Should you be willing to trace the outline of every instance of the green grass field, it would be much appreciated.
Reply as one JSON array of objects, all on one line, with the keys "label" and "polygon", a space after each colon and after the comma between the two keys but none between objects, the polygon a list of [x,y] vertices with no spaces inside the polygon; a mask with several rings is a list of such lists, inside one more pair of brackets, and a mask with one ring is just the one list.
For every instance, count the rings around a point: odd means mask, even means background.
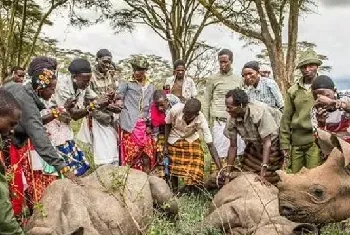
[{"label": "green grass field", "polygon": [[[211,200],[213,196],[209,192],[204,192],[200,195],[196,196],[192,195],[184,195],[178,198],[179,208],[179,218],[174,221],[167,219],[162,213],[155,211],[154,217],[152,222],[150,225],[146,235],[181,235],[198,234],[196,225],[199,225],[203,221],[204,217],[208,211]],[[350,235],[350,225],[346,226],[342,230],[340,224],[330,224],[323,228],[321,234],[324,235]],[[79,142],[79,145],[85,152],[89,160],[93,166],[93,161],[89,147]],[[217,235],[224,234],[217,230],[208,228],[200,233],[204,235]],[[205,156],[205,169],[206,173],[209,172],[211,158],[207,153]],[[80,129],[80,122],[73,122],[72,125],[75,133]],[[208,150],[204,147],[206,154]]]}]

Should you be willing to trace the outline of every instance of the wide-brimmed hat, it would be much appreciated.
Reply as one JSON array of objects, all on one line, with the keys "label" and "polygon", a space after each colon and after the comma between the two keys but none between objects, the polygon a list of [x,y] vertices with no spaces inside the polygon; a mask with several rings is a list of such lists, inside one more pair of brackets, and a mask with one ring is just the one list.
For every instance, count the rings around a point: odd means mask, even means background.
[{"label": "wide-brimmed hat", "polygon": [[149,67],[149,63],[146,59],[146,58],[140,56],[136,56],[138,57],[133,58],[130,63],[134,69],[148,69]]},{"label": "wide-brimmed hat", "polygon": [[299,69],[303,66],[310,64],[315,64],[319,66],[322,65],[322,61],[319,58],[317,54],[314,50],[309,49],[301,53],[298,63],[296,68]]}]

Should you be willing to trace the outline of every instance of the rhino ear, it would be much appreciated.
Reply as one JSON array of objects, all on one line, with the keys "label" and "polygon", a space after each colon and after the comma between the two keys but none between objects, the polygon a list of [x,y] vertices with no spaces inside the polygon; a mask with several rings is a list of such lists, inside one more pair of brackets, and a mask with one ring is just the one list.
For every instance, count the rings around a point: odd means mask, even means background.
[{"label": "rhino ear", "polygon": [[285,181],[288,176],[286,172],[282,170],[277,170],[276,172],[280,178],[280,181]]},{"label": "rhino ear", "polygon": [[345,166],[348,166],[350,162],[350,144],[342,139],[336,136],[337,135],[332,135],[331,140],[334,147],[338,148],[339,151],[341,151],[344,158],[344,162]]},{"label": "rhino ear", "polygon": [[309,170],[309,169],[305,167],[301,167],[303,168],[297,173],[302,174],[304,174],[308,172]]}]

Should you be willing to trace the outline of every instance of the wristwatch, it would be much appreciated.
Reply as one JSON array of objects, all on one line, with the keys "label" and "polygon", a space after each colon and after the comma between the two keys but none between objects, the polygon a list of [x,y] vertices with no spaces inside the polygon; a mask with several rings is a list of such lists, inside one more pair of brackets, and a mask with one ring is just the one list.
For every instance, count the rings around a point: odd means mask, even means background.
[{"label": "wristwatch", "polygon": [[261,168],[268,168],[270,166],[266,163],[262,163],[261,166]]}]

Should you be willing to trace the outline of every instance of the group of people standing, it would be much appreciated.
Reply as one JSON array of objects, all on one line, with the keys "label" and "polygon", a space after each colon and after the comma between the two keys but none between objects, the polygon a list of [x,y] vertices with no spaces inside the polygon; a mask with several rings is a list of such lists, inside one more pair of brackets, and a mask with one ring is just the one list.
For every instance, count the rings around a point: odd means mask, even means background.
[{"label": "group of people standing", "polygon": [[350,109],[350,103],[346,100],[336,100],[334,82],[328,76],[318,76],[317,69],[321,62],[314,53],[308,51],[301,58],[297,67],[303,75],[287,92],[284,99],[277,84],[266,70],[262,70],[258,62],[250,61],[243,66],[240,77],[232,71],[233,52],[225,48],[218,53],[220,71],[207,79],[205,95],[202,102],[198,99],[196,85],[192,79],[186,75],[186,66],[183,60],[175,61],[173,76],[166,79],[163,88],[158,91],[147,74],[149,64],[145,58],[137,57],[131,63],[133,73],[130,78],[118,78],[110,51],[103,49],[96,52],[96,66],[91,66],[87,60],[79,58],[72,61],[68,69],[71,76],[56,78],[57,63],[53,58],[41,57],[34,58],[28,68],[27,73],[30,79],[24,82],[24,69],[16,68],[0,90],[0,131],[2,143],[1,148],[0,181],[0,234],[24,234],[15,218],[21,215],[24,203],[32,211],[47,186],[59,177],[66,177],[80,184],[80,177],[87,173],[91,165],[75,141],[70,120],[83,120],[76,138],[92,146],[94,165],[112,164],[128,166],[149,173],[155,172],[168,180],[174,191],[178,190],[180,177],[184,182],[184,190],[194,190],[204,183],[204,153],[201,139],[206,143],[213,162],[212,170],[219,170],[226,166],[221,177],[233,170],[238,156],[242,170],[258,173],[257,179],[267,185],[277,183],[275,171],[284,167],[289,163],[294,174],[304,166],[310,168],[318,166],[321,160],[317,144],[316,128],[323,128],[346,135],[349,122],[347,116]]}]

